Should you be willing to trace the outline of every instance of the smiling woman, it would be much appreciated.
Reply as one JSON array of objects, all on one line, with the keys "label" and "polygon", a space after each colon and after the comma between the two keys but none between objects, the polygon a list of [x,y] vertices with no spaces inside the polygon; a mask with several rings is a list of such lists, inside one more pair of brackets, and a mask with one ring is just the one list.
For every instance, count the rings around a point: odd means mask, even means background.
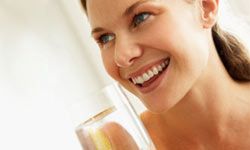
[{"label": "smiling woman", "polygon": [[[141,114],[141,118],[157,148],[158,149],[215,149],[237,149],[242,150],[250,148],[249,142],[250,138],[249,126],[250,120],[244,117],[250,115],[250,62],[246,52],[248,51],[244,46],[237,38],[220,28],[217,22],[219,4],[219,0],[119,0],[115,1],[111,0],[82,0],[82,4],[88,17],[90,25],[93,28],[92,33],[100,48],[104,65],[108,73],[112,77],[140,99],[149,110]],[[248,137],[247,140],[239,137]]]}]

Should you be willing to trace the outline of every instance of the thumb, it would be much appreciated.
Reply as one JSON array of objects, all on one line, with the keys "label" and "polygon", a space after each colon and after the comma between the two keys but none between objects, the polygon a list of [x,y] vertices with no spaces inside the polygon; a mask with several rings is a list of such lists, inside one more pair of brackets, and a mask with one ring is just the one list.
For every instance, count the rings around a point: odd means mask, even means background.
[{"label": "thumb", "polygon": [[139,149],[136,143],[132,137],[120,124],[114,122],[110,122],[106,124],[100,129],[104,132],[104,134],[109,138],[112,148],[112,150],[139,150]]}]

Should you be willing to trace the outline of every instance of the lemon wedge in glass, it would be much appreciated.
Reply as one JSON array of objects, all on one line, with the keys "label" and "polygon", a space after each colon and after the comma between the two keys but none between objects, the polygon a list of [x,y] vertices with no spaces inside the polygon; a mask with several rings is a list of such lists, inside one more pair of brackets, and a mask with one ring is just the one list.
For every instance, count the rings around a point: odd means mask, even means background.
[{"label": "lemon wedge in glass", "polygon": [[90,136],[94,143],[96,148],[96,150],[111,150],[111,144],[108,138],[104,133],[104,132],[99,129],[93,130],[95,129],[90,129],[89,132]]}]

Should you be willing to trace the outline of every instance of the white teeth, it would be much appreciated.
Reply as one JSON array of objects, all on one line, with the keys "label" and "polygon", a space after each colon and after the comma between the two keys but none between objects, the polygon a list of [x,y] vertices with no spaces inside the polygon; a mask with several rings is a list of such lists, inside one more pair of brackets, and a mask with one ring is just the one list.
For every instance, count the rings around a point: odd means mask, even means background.
[{"label": "white teeth", "polygon": [[149,69],[148,74],[150,78],[154,76],[154,73],[150,70]]},{"label": "white teeth", "polygon": [[168,59],[164,62],[166,66],[167,65],[169,64],[169,59]]},{"label": "white teeth", "polygon": [[162,71],[162,67],[160,66],[161,65],[157,66],[157,68],[159,72]]},{"label": "white teeth", "polygon": [[161,65],[162,68],[165,68],[166,65],[164,61]]},{"label": "white teeth", "polygon": [[132,82],[135,84],[142,84],[146,81],[147,81],[164,70],[166,67],[167,66],[169,65],[169,59],[165,60],[164,62],[157,66],[155,66],[147,71],[147,72],[144,73],[140,76],[139,76],[132,78]]},{"label": "white teeth", "polygon": [[133,77],[132,80],[135,85],[136,83],[136,81]]},{"label": "white teeth", "polygon": [[153,71],[154,75],[157,75],[158,73],[158,69],[155,67],[153,67]]},{"label": "white teeth", "polygon": [[137,83],[142,84],[144,81],[142,77],[140,76],[139,75],[137,82]]},{"label": "white teeth", "polygon": [[147,81],[151,78],[146,74],[148,73],[144,73],[143,76],[144,81]]}]

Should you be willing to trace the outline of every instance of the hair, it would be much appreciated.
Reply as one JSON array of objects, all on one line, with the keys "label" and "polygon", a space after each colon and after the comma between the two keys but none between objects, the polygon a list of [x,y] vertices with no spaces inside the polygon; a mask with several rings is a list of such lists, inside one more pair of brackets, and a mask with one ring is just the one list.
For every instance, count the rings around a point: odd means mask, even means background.
[{"label": "hair", "polygon": [[[250,60],[247,54],[247,48],[233,35],[227,32],[220,28],[218,24],[215,24],[212,29],[212,35],[215,46],[221,60],[224,65],[224,66],[229,74],[234,80],[244,82],[250,81]],[[81,0],[81,2],[86,14],[87,14],[87,11],[86,0]],[[189,1],[191,0],[187,0],[185,1]]]},{"label": "hair", "polygon": [[81,3],[86,14],[87,14],[87,11],[86,0],[81,0]]}]

